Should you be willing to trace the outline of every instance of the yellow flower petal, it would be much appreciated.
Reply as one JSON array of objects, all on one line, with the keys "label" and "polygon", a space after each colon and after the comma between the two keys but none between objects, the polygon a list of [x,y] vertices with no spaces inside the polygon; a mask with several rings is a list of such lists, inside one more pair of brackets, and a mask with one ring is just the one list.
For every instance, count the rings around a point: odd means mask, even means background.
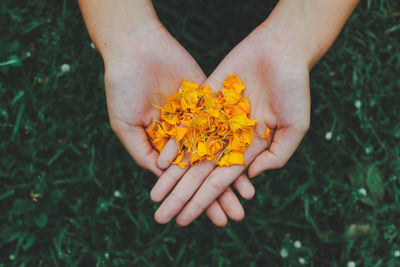
[{"label": "yellow flower petal", "polygon": [[230,146],[230,150],[235,151],[241,151],[243,146],[245,145],[241,142],[241,138],[240,135],[236,134],[234,134],[233,137],[233,139]]},{"label": "yellow flower petal", "polygon": [[188,90],[189,91],[194,91],[199,88],[199,84],[191,82],[188,81],[183,78],[182,79],[181,84],[181,88],[184,89]]},{"label": "yellow flower petal", "polygon": [[241,95],[237,93],[234,89],[233,89],[224,88],[219,91],[223,94],[225,100],[226,100],[225,104],[227,105],[231,105],[235,104],[241,99]]},{"label": "yellow flower petal", "polygon": [[228,78],[225,79],[224,83],[223,83],[226,88],[233,89],[235,90],[236,94],[239,94],[239,96],[244,89],[245,89],[245,85],[243,83],[239,78],[237,75],[229,75],[228,73]]},{"label": "yellow flower petal", "polygon": [[197,155],[200,157],[202,157],[208,154],[208,149],[206,143],[203,142],[199,142],[197,146]]},{"label": "yellow flower petal", "polygon": [[180,168],[184,169],[188,163],[186,162],[179,162],[178,165]]},{"label": "yellow flower petal", "polygon": [[229,125],[230,127],[234,132],[240,129],[250,126],[254,126],[257,121],[258,120],[251,120],[247,118],[247,115],[243,114],[230,119],[229,120]]},{"label": "yellow flower petal", "polygon": [[236,164],[244,165],[244,157],[242,153],[241,152],[233,151],[232,152],[225,154],[217,164],[220,166],[228,166]]},{"label": "yellow flower petal", "polygon": [[[161,152],[168,140],[173,137],[177,142],[178,155],[172,163],[184,168],[188,163],[182,161],[184,153],[189,153],[190,165],[203,160],[215,160],[219,166],[229,166],[235,164],[244,164],[243,154],[251,143],[254,135],[253,127],[258,120],[250,120],[247,115],[250,114],[250,100],[241,96],[245,86],[237,75],[228,75],[223,84],[224,86],[219,92],[214,94],[211,88],[207,85],[203,86],[187,81],[183,77],[179,90],[168,97],[164,107],[152,106],[161,109],[160,119],[147,127],[146,131],[156,149]],[[225,150],[224,155],[217,154]]]},{"label": "yellow flower petal", "polygon": [[171,164],[178,165],[183,169],[187,164],[187,162],[182,162],[182,159],[184,155],[184,151],[181,151],[176,158],[175,161],[171,162],[170,160]]},{"label": "yellow flower petal", "polygon": [[160,152],[162,151],[168,140],[167,138],[161,137],[156,137],[153,141],[152,139],[152,143],[156,149]]},{"label": "yellow flower petal", "polygon": [[179,127],[174,129],[176,129],[176,130],[173,137],[174,137],[176,141],[179,141],[183,139],[188,131],[188,129],[184,127]]},{"label": "yellow flower petal", "polygon": [[264,138],[268,141],[269,145],[270,143],[270,129],[268,128],[266,128],[264,136],[261,137]]}]

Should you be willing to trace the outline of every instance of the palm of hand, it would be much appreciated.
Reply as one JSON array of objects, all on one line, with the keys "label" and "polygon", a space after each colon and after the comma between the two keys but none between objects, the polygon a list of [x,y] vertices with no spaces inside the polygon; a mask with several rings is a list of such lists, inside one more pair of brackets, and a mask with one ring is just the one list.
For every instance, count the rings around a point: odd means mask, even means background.
[{"label": "palm of hand", "polygon": [[[308,68],[296,60],[296,56],[290,54],[262,28],[258,28],[247,38],[240,43],[223,61],[207,81],[211,84],[221,80],[229,73],[236,74],[245,81],[246,87],[244,95],[250,99],[251,107],[251,118],[259,120],[255,126],[254,142],[247,152],[248,164],[257,158],[249,168],[249,176],[254,177],[264,170],[282,167],[293,153],[297,147],[309,126],[310,106]],[[274,136],[270,150],[265,152],[263,156],[256,158],[269,145],[263,137],[266,127],[272,130],[271,136]]]},{"label": "palm of hand", "polygon": [[159,110],[154,108],[152,104],[157,105],[162,105],[166,95],[170,95],[178,87],[182,77],[195,80],[204,81],[205,77],[200,68],[190,55],[161,27],[149,34],[145,40],[132,47],[131,53],[114,59],[106,65],[105,81],[108,111],[111,126],[131,155],[139,165],[150,170],[158,176],[163,172],[156,165],[158,154],[149,144],[144,129],[154,120],[159,119]]}]

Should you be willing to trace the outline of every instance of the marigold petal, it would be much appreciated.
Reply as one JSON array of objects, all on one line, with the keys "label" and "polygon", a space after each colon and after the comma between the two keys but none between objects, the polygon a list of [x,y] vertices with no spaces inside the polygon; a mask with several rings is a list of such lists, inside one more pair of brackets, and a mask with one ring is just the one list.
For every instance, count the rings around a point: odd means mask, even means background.
[{"label": "marigold petal", "polygon": [[229,119],[229,123],[230,127],[234,132],[240,129],[250,126],[254,126],[257,121],[258,120],[251,120],[247,118],[247,115],[243,114],[240,115],[235,117],[231,119]]},{"label": "marigold petal", "polygon": [[268,141],[269,145],[270,143],[270,129],[268,128],[266,128],[264,136],[261,137],[264,138]]},{"label": "marigold petal", "polygon": [[182,158],[183,158],[185,152],[183,151],[181,151],[173,162],[171,161],[170,160],[171,164],[178,165],[183,169],[187,164],[187,162],[182,162]]},{"label": "marigold petal", "polygon": [[167,138],[161,137],[156,137],[156,138],[152,140],[152,143],[156,149],[160,152],[162,151],[168,140]]},{"label": "marigold petal", "polygon": [[208,154],[208,149],[206,143],[203,142],[199,142],[197,146],[197,155],[200,157],[202,157]]},{"label": "marigold petal", "polygon": [[179,141],[183,139],[188,131],[189,130],[185,127],[176,127],[178,128],[174,128],[176,129],[173,137],[174,137],[176,141]]},{"label": "marigold petal", "polygon": [[[219,166],[229,166],[235,164],[244,164],[243,154],[251,143],[254,135],[253,127],[258,120],[250,120],[247,115],[250,114],[250,100],[241,96],[245,86],[237,75],[229,75],[223,83],[224,87],[218,92],[214,94],[208,85],[203,86],[187,81],[183,77],[179,90],[168,97],[166,103],[163,107],[155,106],[161,110],[160,120],[151,124],[146,131],[156,149],[162,151],[169,138],[173,138],[177,141],[178,155],[172,163],[184,168],[188,163],[182,161],[184,153],[189,153],[190,165],[203,160],[215,160]],[[224,154],[216,155],[225,149]],[[264,136],[269,138],[269,133]]]},{"label": "marigold petal", "polygon": [[238,134],[234,134],[233,137],[233,139],[230,146],[230,149],[234,151],[241,151],[244,144],[242,144],[241,139],[241,138]]},{"label": "marigold petal", "polygon": [[217,164],[220,166],[228,166],[232,165],[237,164],[243,165],[245,163],[243,154],[240,152],[236,151],[232,151],[232,152],[225,154]]}]

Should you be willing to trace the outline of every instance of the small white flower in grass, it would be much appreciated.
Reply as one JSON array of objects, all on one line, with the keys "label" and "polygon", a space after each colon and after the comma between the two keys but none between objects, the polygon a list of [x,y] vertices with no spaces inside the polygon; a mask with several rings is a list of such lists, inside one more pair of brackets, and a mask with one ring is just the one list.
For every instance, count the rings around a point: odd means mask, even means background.
[{"label": "small white flower in grass", "polygon": [[331,140],[332,138],[332,132],[326,132],[325,137],[326,140]]},{"label": "small white flower in grass", "polygon": [[393,254],[395,257],[400,257],[400,250],[395,250]]},{"label": "small white flower in grass", "polygon": [[362,103],[360,100],[356,100],[354,103],[354,106],[358,109],[361,107]]},{"label": "small white flower in grass", "polygon": [[62,73],[66,73],[70,71],[70,65],[68,64],[62,64],[60,68]]},{"label": "small white flower in grass", "polygon": [[313,199],[315,202],[318,201],[318,196],[313,196]]},{"label": "small white flower in grass", "polygon": [[302,246],[301,242],[298,240],[296,240],[293,245],[294,245],[295,248],[301,248]]},{"label": "small white flower in grass", "polygon": [[284,258],[288,257],[288,251],[284,248],[282,248],[280,252],[281,257]]},{"label": "small white flower in grass", "polygon": [[301,264],[305,264],[306,262],[306,261],[303,257],[299,257],[301,258],[298,258],[299,263]]},{"label": "small white flower in grass", "polygon": [[357,264],[353,261],[349,261],[347,264],[347,267],[355,267],[356,265]]},{"label": "small white flower in grass", "polygon": [[367,194],[367,192],[365,188],[360,188],[358,191],[359,195],[363,197],[365,197]]},{"label": "small white flower in grass", "polygon": [[90,44],[90,46],[92,49],[96,49],[95,45],[94,45],[92,41]]},{"label": "small white flower in grass", "polygon": [[110,256],[108,252],[105,252],[104,255],[105,258],[108,259],[110,258]]},{"label": "small white flower in grass", "polygon": [[120,191],[116,190],[115,192],[114,190],[114,197],[119,198],[121,197],[121,195]]},{"label": "small white flower in grass", "polygon": [[31,57],[32,53],[29,51],[27,51],[25,55],[27,58]]},{"label": "small white flower in grass", "polygon": [[371,153],[372,153],[373,149],[373,147],[371,146],[369,146],[365,148],[365,152],[367,155]]},{"label": "small white flower in grass", "polygon": [[9,257],[10,260],[15,260],[15,255],[14,254],[10,254]]}]

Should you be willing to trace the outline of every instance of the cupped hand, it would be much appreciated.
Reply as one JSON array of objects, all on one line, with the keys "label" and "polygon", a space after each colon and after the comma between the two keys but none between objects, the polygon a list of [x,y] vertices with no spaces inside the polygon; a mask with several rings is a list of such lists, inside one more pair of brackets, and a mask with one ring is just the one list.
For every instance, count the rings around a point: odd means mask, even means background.
[{"label": "cupped hand", "polygon": [[[139,36],[133,36],[119,49],[114,49],[115,54],[105,59],[105,80],[107,104],[110,123],[113,130],[119,138],[129,153],[138,165],[151,171],[158,177],[165,171],[156,164],[159,154],[152,146],[147,137],[145,130],[153,121],[159,118],[159,110],[152,105],[162,106],[165,102],[166,97],[179,87],[182,77],[192,81],[203,82],[206,78],[200,67],[188,53],[165,29],[162,25],[157,25],[145,33],[141,32]],[[243,213],[242,205],[229,187],[222,196],[223,201],[215,201],[210,205],[206,212],[213,223],[219,226],[225,225],[227,221],[227,215],[238,213]],[[248,193],[255,190],[246,176],[242,176],[239,182],[234,185],[245,198],[253,197]]]},{"label": "cupped hand", "polygon": [[[249,176],[253,177],[266,170],[280,168],[286,163],[301,141],[309,126],[310,117],[309,68],[307,63],[297,49],[291,49],[292,45],[284,42],[267,27],[262,25],[255,30],[229,53],[205,83],[216,89],[221,87],[222,82],[228,74],[236,74],[244,81],[246,88],[243,94],[250,99],[251,107],[250,118],[257,120],[253,142],[245,154],[245,165],[235,165],[228,167],[217,167],[211,162],[203,162],[199,165],[193,166],[184,173],[174,173],[168,169],[164,175],[164,182],[157,183],[152,191],[152,199],[162,200],[171,189],[174,188],[155,213],[156,220],[160,223],[166,223],[178,214],[176,221],[178,225],[185,226],[189,224],[240,176],[243,171],[248,167]],[[272,130],[270,146],[263,136],[267,127]]]}]

